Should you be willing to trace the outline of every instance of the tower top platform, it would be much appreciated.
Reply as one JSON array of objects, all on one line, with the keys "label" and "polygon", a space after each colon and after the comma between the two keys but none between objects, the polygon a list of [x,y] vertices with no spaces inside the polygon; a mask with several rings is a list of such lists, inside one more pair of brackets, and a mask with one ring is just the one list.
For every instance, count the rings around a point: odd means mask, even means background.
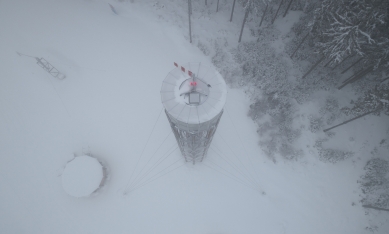
[{"label": "tower top platform", "polygon": [[166,111],[175,119],[188,124],[200,124],[208,121],[214,118],[222,111],[226,101],[227,91],[226,83],[220,73],[212,67],[198,63],[189,63],[184,66],[179,66],[171,71],[164,80],[161,89],[161,100]]}]

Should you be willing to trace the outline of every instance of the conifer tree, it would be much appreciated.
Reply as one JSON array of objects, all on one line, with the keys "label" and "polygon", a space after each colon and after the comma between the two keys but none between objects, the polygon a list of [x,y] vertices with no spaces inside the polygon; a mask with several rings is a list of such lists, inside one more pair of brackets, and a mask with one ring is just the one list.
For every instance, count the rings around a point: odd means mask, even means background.
[{"label": "conifer tree", "polygon": [[359,97],[356,101],[352,103],[354,107],[348,108],[343,108],[347,115],[348,114],[356,115],[367,112],[371,111],[375,111],[374,113],[378,115],[382,113],[389,116],[389,82],[384,82],[376,86],[374,89],[366,91],[363,96]]},{"label": "conifer tree", "polygon": [[[356,54],[369,59],[363,60],[369,63],[375,63],[375,69],[387,62],[389,32],[388,25],[388,2],[385,0],[324,0],[315,12],[315,18],[313,26],[313,32],[320,39],[316,44],[317,52],[324,54],[327,58],[332,59],[334,64],[341,62],[346,57],[351,54]],[[386,49],[386,52],[382,52],[382,49]]]}]

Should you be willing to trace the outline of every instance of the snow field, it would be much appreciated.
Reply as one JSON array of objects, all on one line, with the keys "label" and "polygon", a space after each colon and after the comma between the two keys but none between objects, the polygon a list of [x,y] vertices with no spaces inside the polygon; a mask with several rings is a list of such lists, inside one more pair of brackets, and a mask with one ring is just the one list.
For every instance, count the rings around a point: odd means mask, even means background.
[{"label": "snow field", "polygon": [[[241,90],[229,89],[225,111],[204,165],[183,165],[182,161],[176,164],[180,168],[133,192],[123,195],[131,175],[136,178],[148,160],[171,130],[164,115],[158,116],[162,107],[159,94],[162,80],[173,68],[173,61],[182,64],[193,61],[211,63],[210,59],[185,39],[187,32],[164,21],[158,21],[158,16],[148,9],[148,3],[113,3],[120,16],[113,15],[106,1],[61,1],[37,0],[33,1],[2,1],[0,9],[0,27],[4,36],[0,37],[0,78],[0,186],[0,230],[5,233],[248,233],[360,233],[368,223],[361,207],[351,205],[351,201],[358,201],[357,172],[344,162],[334,165],[321,163],[315,157],[307,159],[302,165],[279,161],[276,165],[262,154],[258,146],[257,125],[246,116],[250,102]],[[88,199],[71,198],[62,190],[61,174],[66,162],[72,158],[74,153],[81,154],[89,150],[104,159],[111,171],[111,178],[105,190],[98,196]],[[56,80],[35,64],[32,58],[18,56],[15,51],[45,58],[68,77],[63,81]],[[171,134],[151,162],[154,162],[176,142]],[[215,151],[233,161],[246,176],[240,174],[217,155]],[[180,159],[180,154],[176,150],[159,170]],[[255,189],[246,177],[253,177],[258,185]],[[176,18],[170,15],[162,15],[174,22]],[[142,154],[139,166],[135,168],[138,158]],[[216,164],[230,172],[222,174],[222,170]],[[250,186],[243,185],[239,179]],[[239,164],[238,155],[243,165]]]}]

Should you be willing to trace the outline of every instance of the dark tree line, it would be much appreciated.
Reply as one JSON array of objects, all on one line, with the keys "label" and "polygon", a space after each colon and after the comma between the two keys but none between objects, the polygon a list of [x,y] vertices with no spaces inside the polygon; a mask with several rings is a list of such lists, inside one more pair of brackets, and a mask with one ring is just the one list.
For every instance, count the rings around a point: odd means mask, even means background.
[{"label": "dark tree line", "polygon": [[[284,11],[282,15],[284,17],[286,16],[293,2],[302,1],[300,0],[239,0],[243,7],[245,11],[245,15],[243,21],[239,38],[239,42],[241,42],[242,33],[246,21],[249,14],[253,14],[261,19],[258,27],[262,26],[265,17],[270,17],[271,19],[269,23],[273,24],[277,17],[281,16],[281,9],[284,8]],[[231,14],[230,21],[232,21],[233,12],[236,0],[233,1],[233,6]]]},{"label": "dark tree line", "polygon": [[[301,83],[314,77],[307,77],[320,66],[332,71],[327,76],[349,74],[346,78],[338,79],[331,79],[331,82],[337,82],[334,86],[341,89],[348,85],[365,78],[374,73],[378,79],[372,80],[372,85],[366,87],[358,99],[348,111],[355,117],[336,126],[340,126],[371,113],[383,113],[388,114],[388,99],[384,93],[388,91],[387,84],[381,81],[377,74],[382,73],[388,75],[389,71],[389,0],[262,0],[231,0],[232,5],[230,21],[233,19],[236,3],[241,4],[245,12],[238,41],[241,42],[245,24],[249,15],[257,18],[258,27],[272,25],[277,17],[285,17],[290,9],[295,10],[303,10],[304,14],[299,23],[299,31],[296,31],[296,36],[300,38],[290,55],[293,59],[303,45],[309,43],[313,54],[319,54],[315,59],[308,59],[313,62],[302,77]],[[302,90],[306,84],[297,84],[296,88]],[[372,90],[367,87],[376,86]],[[346,72],[352,71],[351,75]]]},{"label": "dark tree line", "polygon": [[[383,112],[388,115],[388,100],[387,93],[389,93],[387,85],[379,74],[384,74],[388,75],[389,71],[389,1],[385,0],[319,0],[312,3],[314,10],[305,17],[305,25],[303,28],[306,34],[297,45],[290,57],[293,57],[307,38],[313,38],[313,48],[316,53],[321,55],[302,77],[303,78],[307,77],[322,61],[326,61],[324,67],[332,67],[332,70],[345,63],[346,67],[340,72],[339,76],[351,70],[353,74],[345,79],[338,85],[338,89],[341,89],[348,85],[364,78],[375,72],[376,79],[370,81],[371,85],[366,85],[365,94],[362,94],[349,110],[355,117],[336,126],[340,126],[369,114],[374,113],[379,114]],[[372,89],[367,88],[372,86],[376,86]]]}]

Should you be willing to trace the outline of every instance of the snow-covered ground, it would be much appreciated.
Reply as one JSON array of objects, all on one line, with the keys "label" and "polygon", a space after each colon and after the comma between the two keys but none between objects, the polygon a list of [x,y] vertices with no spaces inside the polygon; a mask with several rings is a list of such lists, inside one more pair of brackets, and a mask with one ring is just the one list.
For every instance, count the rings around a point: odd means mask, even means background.
[{"label": "snow-covered ground", "polygon": [[[196,41],[190,45],[186,28],[186,12],[180,12],[180,7],[165,9],[174,5],[151,1],[109,2],[116,8],[118,15],[113,14],[106,1],[88,0],[44,0],[24,1],[1,0],[0,8],[0,233],[7,233],[196,233],[310,233],[365,233],[372,222],[358,202],[360,190],[357,183],[364,160],[363,155],[334,165],[321,162],[312,148],[299,162],[272,161],[262,153],[258,145],[257,125],[247,116],[250,101],[241,89],[229,89],[225,110],[207,158],[200,164],[192,165],[183,163],[182,157],[177,150],[149,174],[149,179],[170,165],[173,171],[143,186],[132,186],[135,179],[162,158],[176,143],[162,109],[159,93],[162,81],[173,67],[173,63],[201,62],[211,65],[211,58],[198,49]],[[109,167],[110,176],[106,186],[98,196],[78,199],[67,195],[62,188],[61,174],[67,162],[75,156],[90,152]],[[220,14],[212,18],[199,18],[194,28],[194,39],[216,33],[232,46],[238,32],[243,10],[238,7],[235,13],[236,20],[227,27],[230,4],[222,1]],[[355,122],[337,135],[344,142],[336,141],[338,145],[347,144],[365,154],[377,142],[363,143],[365,138],[349,140],[349,136],[362,132],[377,139],[385,134],[380,118],[369,116],[369,122]],[[44,58],[67,76],[64,80],[55,79],[37,65],[34,58],[19,56],[16,52]],[[380,233],[388,233],[387,216],[380,215],[375,222]],[[312,136],[304,135],[300,140],[301,145],[312,146]],[[209,7],[215,7],[216,1],[208,1]],[[249,32],[245,31],[244,37],[249,39]],[[206,26],[215,28],[211,33]],[[282,50],[282,45],[278,43],[277,49]],[[308,113],[313,110],[306,106]]]}]

